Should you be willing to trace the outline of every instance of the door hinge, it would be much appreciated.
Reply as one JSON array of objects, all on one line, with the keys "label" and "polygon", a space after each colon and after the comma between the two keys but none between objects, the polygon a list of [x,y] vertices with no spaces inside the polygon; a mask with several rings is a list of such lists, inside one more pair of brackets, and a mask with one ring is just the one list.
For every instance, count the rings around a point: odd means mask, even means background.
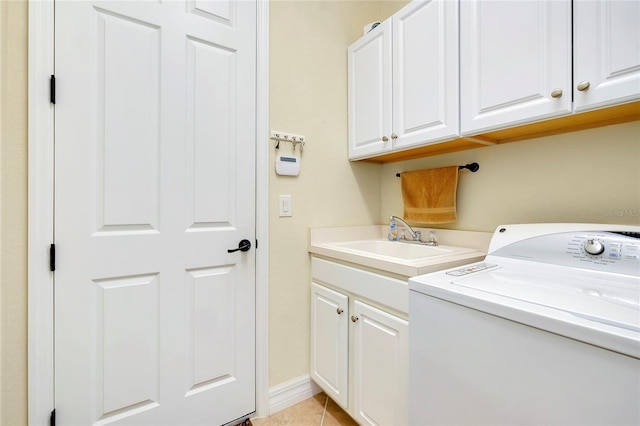
[{"label": "door hinge", "polygon": [[57,103],[56,102],[56,90],[55,75],[51,75],[50,80],[50,102],[53,104]]},{"label": "door hinge", "polygon": [[56,411],[57,410],[53,409],[50,415],[50,426],[55,426],[56,424]]},{"label": "door hinge", "polygon": [[50,271],[53,272],[55,271],[56,267],[55,257],[56,253],[55,248],[55,244],[51,244],[50,247],[49,251],[50,259]]}]

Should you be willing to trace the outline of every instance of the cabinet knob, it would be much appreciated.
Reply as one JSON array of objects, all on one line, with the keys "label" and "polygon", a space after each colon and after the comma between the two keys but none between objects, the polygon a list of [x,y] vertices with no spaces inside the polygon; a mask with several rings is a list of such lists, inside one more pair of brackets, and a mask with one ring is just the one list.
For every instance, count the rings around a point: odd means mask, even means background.
[{"label": "cabinet knob", "polygon": [[351,318],[352,322],[354,322],[354,323],[358,321],[359,319],[359,317],[354,315],[352,315]]},{"label": "cabinet knob", "polygon": [[343,313],[343,309],[339,308],[336,309],[338,315],[341,315]]},{"label": "cabinet knob", "polygon": [[585,91],[589,89],[590,85],[591,84],[587,81],[581,81],[577,86],[577,90],[580,91]]},{"label": "cabinet knob", "polygon": [[387,136],[383,136],[382,139],[383,142],[387,142],[388,141],[388,137]]},{"label": "cabinet knob", "polygon": [[554,89],[551,93],[551,97],[554,98],[559,98],[561,97],[563,93],[562,89]]},{"label": "cabinet knob", "polygon": [[394,133],[392,133],[391,136],[392,139],[395,140],[399,137]]}]

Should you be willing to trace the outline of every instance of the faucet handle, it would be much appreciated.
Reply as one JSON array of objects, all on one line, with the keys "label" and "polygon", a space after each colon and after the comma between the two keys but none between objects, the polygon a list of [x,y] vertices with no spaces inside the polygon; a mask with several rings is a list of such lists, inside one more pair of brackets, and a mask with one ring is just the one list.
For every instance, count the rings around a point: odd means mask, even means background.
[{"label": "faucet handle", "polygon": [[415,235],[415,241],[420,241],[421,239],[421,231],[414,231]]}]

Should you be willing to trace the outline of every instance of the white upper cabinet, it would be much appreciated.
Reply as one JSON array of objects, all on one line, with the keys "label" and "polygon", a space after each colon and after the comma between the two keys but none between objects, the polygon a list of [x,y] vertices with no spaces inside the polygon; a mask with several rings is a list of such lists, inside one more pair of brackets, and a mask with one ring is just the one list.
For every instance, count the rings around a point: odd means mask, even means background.
[{"label": "white upper cabinet", "polygon": [[574,21],[574,110],[580,111],[607,106],[640,98],[640,2],[636,0],[576,0],[573,5]]},{"label": "white upper cabinet", "polygon": [[[370,159],[384,162],[473,148],[488,144],[499,143],[634,120],[640,107],[640,0],[414,0],[350,47],[348,51],[349,159]],[[544,121],[540,126],[525,126]]]},{"label": "white upper cabinet", "polygon": [[465,0],[460,2],[460,89],[461,135],[467,135],[568,114],[571,110],[571,0],[544,1],[540,0],[506,1],[494,0]]},{"label": "white upper cabinet", "polygon": [[458,1],[443,0],[414,1],[393,16],[393,106],[392,137],[393,149],[401,149],[452,138],[458,135],[458,6]]},{"label": "white upper cabinet", "polygon": [[382,153],[391,149],[390,137],[391,131],[391,75],[392,71],[391,54],[391,20],[388,19],[348,48],[348,98],[349,120],[349,158],[361,158]]},{"label": "white upper cabinet", "polygon": [[458,2],[447,0],[431,0],[427,1],[413,1],[348,48],[349,155],[350,159],[364,158],[453,138],[458,135]]}]

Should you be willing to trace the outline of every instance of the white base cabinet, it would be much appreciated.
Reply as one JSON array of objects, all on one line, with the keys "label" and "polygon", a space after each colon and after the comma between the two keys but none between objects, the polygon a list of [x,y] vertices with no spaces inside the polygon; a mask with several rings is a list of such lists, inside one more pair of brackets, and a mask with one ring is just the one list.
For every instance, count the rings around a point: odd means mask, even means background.
[{"label": "white base cabinet", "polygon": [[353,312],[350,318],[353,323],[352,329],[353,349],[353,392],[354,396],[353,413],[357,422],[366,425],[407,425],[408,347],[408,321],[407,321],[355,299]]},{"label": "white base cabinet", "polygon": [[[407,425],[408,351],[408,325],[405,301],[408,297],[407,282],[321,259],[312,258],[311,309],[311,378],[337,403],[341,406],[361,425]],[[359,292],[369,288],[372,292],[365,297]],[[395,306],[385,307],[385,299]]]},{"label": "white base cabinet", "polygon": [[311,347],[315,349],[311,353],[312,378],[335,402],[346,409],[348,402],[348,302],[348,296],[317,284],[312,284],[311,299]]}]

